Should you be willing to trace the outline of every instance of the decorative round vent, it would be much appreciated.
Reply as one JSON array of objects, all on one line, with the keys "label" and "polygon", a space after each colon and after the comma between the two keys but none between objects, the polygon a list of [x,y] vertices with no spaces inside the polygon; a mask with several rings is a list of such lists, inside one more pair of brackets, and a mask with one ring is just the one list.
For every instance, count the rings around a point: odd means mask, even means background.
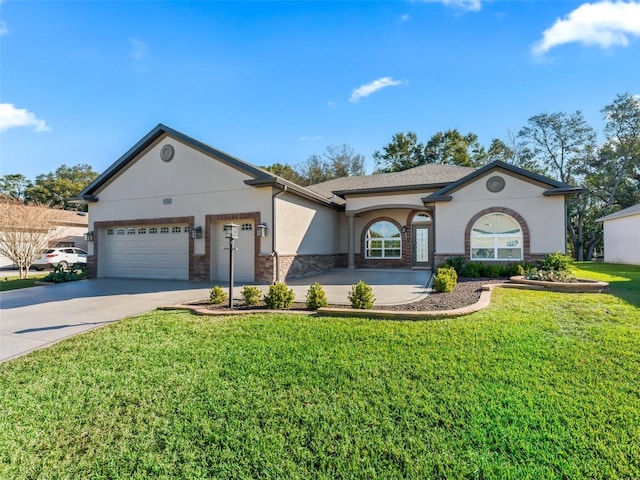
[{"label": "decorative round vent", "polygon": [[174,156],[174,148],[172,145],[168,144],[162,147],[160,154],[161,159],[165,162],[167,162],[171,161]]},{"label": "decorative round vent", "polygon": [[495,193],[499,192],[503,190],[505,185],[505,182],[503,178],[498,176],[493,176],[488,179],[486,183],[486,186],[489,191]]}]

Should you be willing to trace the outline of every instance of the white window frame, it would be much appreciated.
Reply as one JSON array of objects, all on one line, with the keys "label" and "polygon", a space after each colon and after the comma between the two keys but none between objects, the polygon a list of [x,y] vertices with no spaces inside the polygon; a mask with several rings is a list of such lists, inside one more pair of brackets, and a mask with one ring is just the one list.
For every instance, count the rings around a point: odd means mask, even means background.
[{"label": "white window frame", "polygon": [[[524,239],[522,227],[516,219],[505,213],[496,212],[484,215],[477,220],[472,227],[470,235],[470,260],[475,261],[492,261],[503,262],[522,261],[524,252]],[[486,222],[487,217],[494,217],[497,215],[503,216],[513,221],[519,228],[519,232],[497,233],[481,233],[476,231],[476,227],[480,224]],[[518,257],[499,258],[499,249],[516,249],[520,251]],[[486,240],[491,239],[491,246],[482,245],[480,246],[474,245],[474,240],[480,239]],[[500,245],[501,239],[510,238],[509,242],[515,241],[516,245],[510,245],[504,246]],[[476,250],[482,250],[493,255],[473,255]]]},{"label": "white window frame", "polygon": [[[400,231],[396,225],[387,220],[381,220],[373,223],[367,230],[365,238],[365,259],[402,259],[402,236]],[[398,234],[398,236],[372,237],[370,235],[371,230],[380,223],[386,223],[392,226]],[[371,250],[381,250],[381,256],[374,256],[370,255]],[[376,247],[375,248],[371,247],[371,243],[381,241],[382,243],[380,248]],[[399,251],[399,255],[387,255],[387,251]],[[399,243],[399,246],[386,246],[390,242]]]}]

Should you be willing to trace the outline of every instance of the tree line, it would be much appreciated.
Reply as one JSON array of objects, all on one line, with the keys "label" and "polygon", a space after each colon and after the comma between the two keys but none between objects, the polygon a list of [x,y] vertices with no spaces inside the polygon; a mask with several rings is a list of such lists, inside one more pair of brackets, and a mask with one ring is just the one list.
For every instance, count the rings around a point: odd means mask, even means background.
[{"label": "tree line", "polygon": [[[373,153],[375,165],[374,174],[396,172],[430,163],[476,167],[480,167],[495,160],[500,160],[584,189],[584,193],[568,198],[568,239],[572,254],[579,260],[589,259],[602,248],[603,235],[601,226],[595,219],[621,209],[640,203],[640,97],[626,93],[617,95],[611,103],[601,109],[604,120],[603,140],[598,143],[596,131],[586,122],[582,113],[543,113],[530,117],[525,126],[515,133],[510,132],[505,139],[493,139],[487,149],[481,145],[476,134],[470,132],[465,134],[455,129],[437,132],[424,144],[413,131],[393,134],[391,141],[380,150]],[[87,208],[67,202],[69,198],[75,196],[99,175],[89,165],[81,164],[70,167],[63,165],[54,172],[40,175],[32,182],[19,173],[0,177],[0,196],[55,208],[70,209]],[[307,160],[294,166],[278,163],[261,167],[301,186],[308,186],[336,178],[365,174],[364,157],[347,144],[339,146],[327,146],[323,153],[310,155]]]}]

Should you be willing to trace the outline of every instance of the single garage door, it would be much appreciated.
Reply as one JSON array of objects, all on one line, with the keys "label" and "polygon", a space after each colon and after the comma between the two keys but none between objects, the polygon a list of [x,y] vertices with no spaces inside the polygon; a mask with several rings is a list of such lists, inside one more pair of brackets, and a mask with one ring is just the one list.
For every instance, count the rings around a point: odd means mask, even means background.
[{"label": "single garage door", "polygon": [[188,268],[189,262],[189,230],[187,225],[151,225],[116,227],[105,229],[101,232],[99,248],[99,276],[104,277],[129,278],[170,279],[188,280],[189,276]]}]

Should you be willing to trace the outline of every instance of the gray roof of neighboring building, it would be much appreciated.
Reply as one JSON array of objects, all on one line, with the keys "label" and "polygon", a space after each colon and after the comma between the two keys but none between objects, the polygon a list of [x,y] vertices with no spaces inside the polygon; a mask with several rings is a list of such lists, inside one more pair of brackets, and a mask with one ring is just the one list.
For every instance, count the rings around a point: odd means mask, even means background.
[{"label": "gray roof of neighboring building", "polygon": [[433,189],[442,187],[460,179],[474,172],[475,168],[437,164],[427,164],[399,172],[387,173],[359,176],[343,177],[308,186],[307,188],[321,195],[328,197],[334,194],[341,197],[351,194],[371,194],[396,191]]},{"label": "gray roof of neighboring building", "polygon": [[640,204],[635,205],[619,211],[597,219],[596,222],[600,222],[613,219],[640,214]]}]

